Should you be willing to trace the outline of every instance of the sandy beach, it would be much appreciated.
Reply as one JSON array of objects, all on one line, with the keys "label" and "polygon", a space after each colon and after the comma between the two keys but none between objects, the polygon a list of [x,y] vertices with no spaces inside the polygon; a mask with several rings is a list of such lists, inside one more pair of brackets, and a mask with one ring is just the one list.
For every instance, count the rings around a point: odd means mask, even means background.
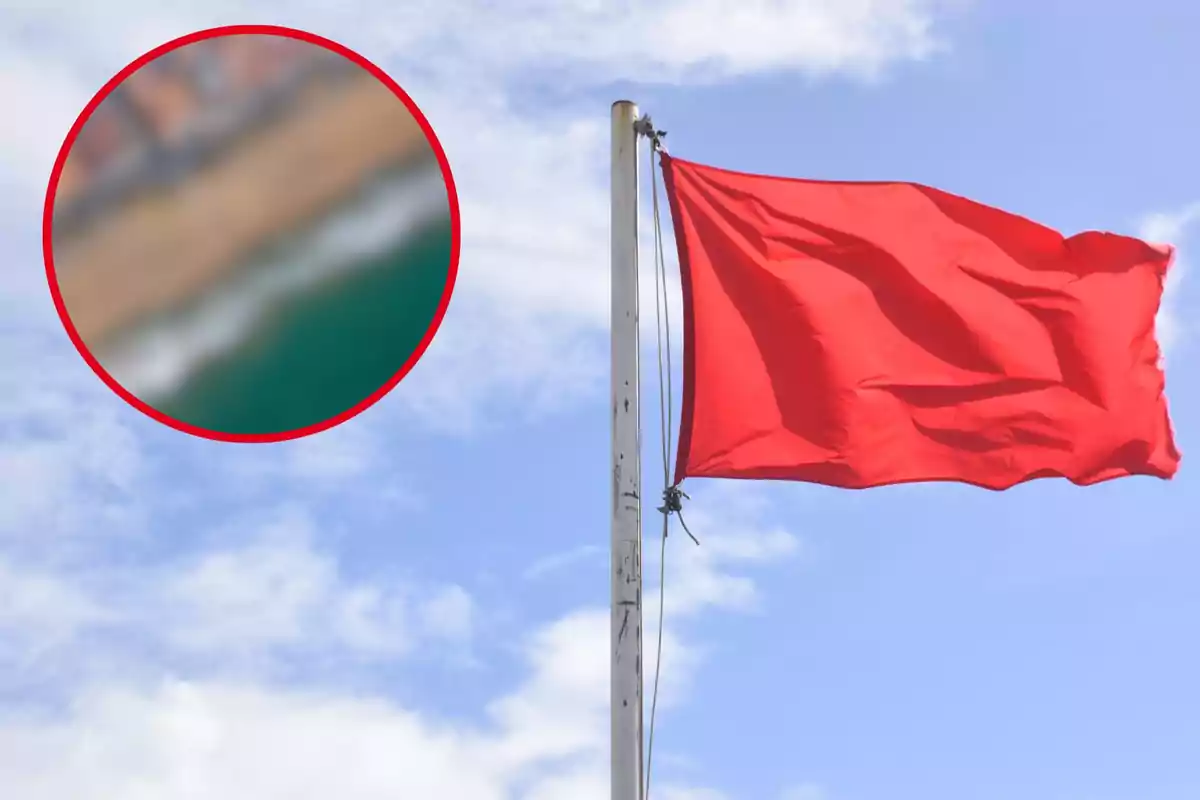
[{"label": "sandy beach", "polygon": [[102,346],[107,338],[146,317],[179,306],[208,289],[266,245],[347,197],[384,169],[433,155],[418,124],[400,101],[371,75],[364,73],[337,85],[315,85],[299,99],[292,113],[239,141],[218,161],[167,192],[137,198],[81,234],[55,242],[54,257],[57,277],[70,318],[88,347]]}]

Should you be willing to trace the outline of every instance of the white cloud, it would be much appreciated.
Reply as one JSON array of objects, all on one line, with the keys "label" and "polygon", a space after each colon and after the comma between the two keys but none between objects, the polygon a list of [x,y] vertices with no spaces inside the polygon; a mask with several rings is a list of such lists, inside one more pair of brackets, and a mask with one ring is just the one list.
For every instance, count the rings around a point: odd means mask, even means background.
[{"label": "white cloud", "polygon": [[[170,642],[185,649],[221,654],[222,659],[234,660],[242,653],[256,654],[273,648],[303,645],[307,649],[330,647],[381,654],[404,652],[411,644],[404,596],[379,586],[349,584],[339,574],[333,557],[314,550],[312,522],[304,514],[289,512],[272,521],[267,529],[244,546],[207,552],[191,563],[165,572],[155,614],[165,614]],[[161,627],[157,619],[151,628]]]},{"label": "white cloud", "polygon": [[[531,68],[582,67],[569,78],[576,83],[610,82],[626,79],[647,82],[726,78],[778,69],[824,74],[831,72],[869,74],[891,63],[928,56],[939,43],[932,30],[933,14],[952,5],[944,0],[666,0],[646,4],[624,0],[515,0],[502,6],[483,0],[463,0],[452,5],[432,0],[414,2],[399,10],[379,0],[355,2],[344,15],[315,0],[296,0],[278,10],[278,23],[308,28],[335,38],[348,35],[404,54],[425,68],[420,74],[510,78]],[[241,0],[221,0],[198,7],[164,6],[140,0],[129,0],[107,13],[71,0],[8,6],[13,31],[50,19],[58,21],[62,38],[99,30],[116,34],[113,39],[90,42],[90,49],[105,57],[130,47],[144,49],[186,31],[210,25],[240,22],[249,5]]]},{"label": "white cloud", "polygon": [[1156,321],[1157,335],[1165,353],[1177,346],[1189,332],[1177,309],[1179,284],[1190,269],[1184,259],[1184,245],[1191,228],[1200,222],[1200,203],[1194,203],[1174,211],[1151,214],[1144,218],[1140,227],[1140,236],[1149,242],[1174,245],[1177,249],[1175,261],[1168,274],[1164,289],[1163,301]]},{"label": "white cloud", "polygon": [[306,514],[286,510],[257,535],[251,534],[247,544],[207,551],[192,561],[163,570],[156,596],[148,598],[158,610],[144,625],[152,631],[169,630],[168,643],[188,651],[197,651],[233,664],[241,655],[250,660],[301,653],[332,652],[379,659],[407,655],[417,641],[464,641],[472,631],[473,606],[470,596],[459,586],[421,586],[384,577],[373,581],[353,580],[343,573],[334,553],[316,549],[314,523]]},{"label": "white cloud", "polygon": [[225,476],[231,488],[244,496],[255,496],[282,486],[299,487],[314,497],[354,494],[362,495],[361,502],[375,508],[415,510],[422,507],[423,499],[408,476],[412,467],[406,453],[391,446],[389,432],[377,410],[368,410],[351,424],[338,426],[319,435],[282,443],[229,446],[222,444],[195,443],[205,451],[206,461],[219,466],[217,473]]},{"label": "white cloud", "polygon": [[[746,612],[756,610],[759,598],[753,579],[729,571],[733,568],[774,562],[794,555],[800,550],[800,542],[793,534],[781,528],[764,525],[762,519],[765,507],[761,494],[746,484],[714,482],[706,485],[704,494],[697,493],[695,502],[684,501],[684,517],[690,529],[700,542],[698,547],[686,536],[677,520],[673,520],[667,558],[667,612],[673,618],[684,618],[712,608]],[[658,570],[658,547],[648,548],[648,569]]]},{"label": "white cloud", "polygon": [[660,608],[663,612],[661,683],[659,689],[659,712],[675,707],[689,692],[707,655],[706,647],[691,635],[691,623],[707,612],[753,613],[759,609],[760,595],[755,580],[746,573],[747,568],[780,562],[800,552],[800,540],[789,531],[763,523],[764,501],[761,493],[748,483],[711,483],[695,493],[695,502],[684,501],[684,518],[701,543],[697,547],[674,519],[667,545],[665,582],[660,585],[661,541],[653,531],[657,526],[649,524],[644,556],[644,661],[647,680],[647,705],[650,701],[653,677],[659,665],[657,650]]},{"label": "white cloud", "polygon": [[780,800],[829,800],[828,796],[822,788],[816,785],[807,783],[790,787],[781,794]]},{"label": "white cloud", "polygon": [[0,673],[7,666],[12,681],[28,678],[35,670],[70,671],[81,661],[102,658],[117,662],[149,648],[160,666],[206,674],[269,675],[298,659],[316,668],[332,658],[343,660],[346,674],[352,673],[356,664],[389,663],[410,655],[419,643],[425,656],[438,656],[436,645],[468,646],[474,629],[475,608],[471,596],[461,586],[428,584],[385,575],[357,579],[348,575],[334,552],[318,547],[316,526],[307,512],[286,507],[263,518],[236,521],[206,537],[214,541],[196,553],[133,569],[113,565],[111,555],[95,566],[75,559],[22,572],[0,557]]},{"label": "white cloud", "polygon": [[266,690],[236,685],[171,682],[143,689],[117,688],[97,690],[81,698],[65,719],[17,719],[0,726],[0,783],[14,796],[27,800],[100,799],[157,800],[216,797],[232,800],[353,798],[437,797],[449,800],[500,800],[509,796],[503,776],[488,767],[485,742],[476,743],[471,733],[442,728],[382,701]]},{"label": "white cloud", "polygon": [[420,619],[424,630],[432,637],[453,640],[465,640],[471,635],[474,625],[474,603],[469,593],[460,586],[454,585],[440,588],[419,604]]},{"label": "white cloud", "polygon": [[[167,680],[140,687],[112,686],[88,690],[61,716],[26,714],[0,717],[0,785],[24,800],[109,800],[187,800],[209,796],[233,800],[356,798],[436,797],[451,800],[546,800],[563,797],[597,800],[608,797],[604,702],[608,682],[576,654],[572,636],[585,621],[576,619],[551,628],[538,642],[532,678],[499,703],[499,727],[433,720],[380,698],[343,696],[233,684]],[[680,800],[716,800],[722,795],[697,789],[679,790],[664,784],[658,796]]]},{"label": "white cloud", "polygon": [[532,675],[520,692],[495,702],[488,711],[507,735],[497,754],[497,759],[507,770],[544,759],[561,758],[580,751],[598,753],[606,745],[609,681],[608,658],[609,614],[606,609],[577,611],[539,630],[527,645]]},{"label": "white cloud", "polygon": [[388,411],[397,410],[405,417],[439,433],[461,433],[494,423],[501,414],[519,424],[535,419],[591,396],[603,386],[606,343],[595,337],[596,330],[582,329],[577,323],[538,312],[504,310],[470,296],[468,288],[454,302],[432,346],[410,374],[380,406]]},{"label": "white cloud", "polygon": [[[332,654],[343,663],[332,687],[365,656],[391,665],[410,655],[412,642],[460,641],[473,634],[473,602],[465,590],[454,585],[417,591],[405,585],[349,580],[333,557],[314,548],[312,522],[296,509],[281,509],[253,529],[234,523],[208,537],[225,544],[150,572],[136,571],[125,584],[111,574],[98,586],[79,576],[26,576],[0,597],[9,614],[0,619],[0,636],[18,632],[17,652],[32,652],[31,628],[56,636],[57,661],[97,659],[111,667],[107,671],[75,673],[71,707],[64,714],[0,712],[0,782],[25,798],[144,796],[171,800],[202,796],[238,798],[327,796],[383,797],[422,791],[421,796],[481,798],[604,798],[607,794],[609,610],[579,609],[538,627],[520,646],[528,677],[488,706],[484,720],[433,723],[430,718],[381,698],[356,700],[322,691],[282,688],[262,666],[281,653],[306,658]],[[702,586],[728,586],[727,568],[784,552],[783,535],[736,518],[738,508],[753,508],[752,495],[737,491],[714,495],[722,515],[696,514],[712,552],[703,562],[680,560],[678,585],[695,585],[693,569],[707,576]],[[669,628],[664,685],[666,705],[683,694],[700,659],[690,636]],[[112,666],[131,663],[112,654],[119,642],[86,636],[113,625],[134,643],[154,645],[157,659],[124,677]],[[693,593],[680,611],[693,616],[703,607],[743,606],[715,593]],[[659,781],[662,797],[720,797]],[[287,758],[305,762],[299,771],[282,769]],[[671,737],[660,716],[660,745]],[[205,658],[180,661],[172,653]],[[247,542],[228,545],[238,534]]]},{"label": "white cloud", "polygon": [[93,599],[53,573],[18,568],[0,558],[0,664],[11,663],[24,670],[35,668],[46,653],[73,639],[84,628],[105,622],[110,616]]},{"label": "white cloud", "polygon": [[528,580],[535,579],[560,570],[581,561],[599,558],[608,554],[605,549],[597,545],[582,545],[573,549],[553,554],[536,560],[523,572],[523,577]]},{"label": "white cloud", "polygon": [[28,538],[32,531],[45,543],[69,533],[94,538],[115,531],[133,532],[139,528],[148,490],[154,485],[147,468],[148,457],[128,422],[136,414],[108,392],[72,350],[39,333],[17,330],[0,335],[0,421],[3,437],[0,449],[0,538]]},{"label": "white cloud", "polygon": [[61,66],[47,58],[6,46],[0,49],[0,102],[8,109],[17,110],[18,123],[0,127],[0,159],[14,171],[26,188],[44,188],[49,176],[49,170],[71,125],[90,97],[87,87]]}]

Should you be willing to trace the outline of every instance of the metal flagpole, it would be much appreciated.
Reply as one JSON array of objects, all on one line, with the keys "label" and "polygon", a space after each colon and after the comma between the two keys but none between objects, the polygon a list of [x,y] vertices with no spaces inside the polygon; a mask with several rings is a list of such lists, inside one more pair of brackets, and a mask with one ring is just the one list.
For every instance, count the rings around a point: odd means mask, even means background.
[{"label": "metal flagpole", "polygon": [[638,325],[638,208],[637,105],[626,100],[612,105],[611,220],[611,412],[612,416],[611,621],[611,800],[640,800],[642,792],[642,597],[640,431]]}]

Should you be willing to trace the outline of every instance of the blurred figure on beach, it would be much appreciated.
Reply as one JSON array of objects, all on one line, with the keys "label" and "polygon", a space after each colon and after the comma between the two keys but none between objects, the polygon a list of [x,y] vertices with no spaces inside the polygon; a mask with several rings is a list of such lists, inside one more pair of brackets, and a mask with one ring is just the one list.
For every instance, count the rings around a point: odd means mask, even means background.
[{"label": "blurred figure on beach", "polygon": [[[157,57],[129,76],[94,109],[67,154],[54,200],[52,236],[55,277],[70,321],[88,351],[120,385],[144,403],[186,424],[222,433],[270,434],[317,424],[346,411],[385,384],[404,365],[436,315],[450,271],[449,195],[431,144],[409,109],[383,82],[351,60],[316,44],[279,35],[241,34],[201,40]],[[367,298],[352,286],[365,281],[386,293]],[[376,321],[367,329],[346,323],[348,316]]]}]

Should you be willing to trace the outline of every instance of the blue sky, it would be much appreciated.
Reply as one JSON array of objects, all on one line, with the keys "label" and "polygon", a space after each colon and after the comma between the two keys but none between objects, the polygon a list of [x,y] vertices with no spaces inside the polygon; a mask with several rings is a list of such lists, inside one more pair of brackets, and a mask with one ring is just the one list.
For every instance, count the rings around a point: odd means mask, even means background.
[{"label": "blue sky", "polygon": [[[0,11],[0,97],[17,121],[1,133],[3,279],[0,287],[0,784],[20,798],[398,798],[539,800],[607,797],[607,114],[612,99],[633,98],[666,130],[673,154],[731,169],[810,177],[919,180],[1071,230],[1104,228],[1173,241],[1181,254],[1169,302],[1168,396],[1185,465],[1172,483],[1133,478],[1086,489],[1045,481],[1000,494],[943,484],[847,492],[802,485],[689,482],[688,521],[703,544],[668,540],[667,636],[654,785],[661,800],[1189,800],[1200,795],[1200,648],[1192,633],[1200,606],[1192,453],[1199,387],[1191,257],[1200,238],[1200,164],[1192,157],[1200,115],[1190,98],[1200,12],[1176,1],[1087,8],[1080,3],[865,1],[850,3],[675,0],[641,6],[549,2],[388,4],[281,3],[273,19],[226,0],[193,9],[128,0],[106,15],[64,2]],[[296,25],[337,39],[382,64],[427,112],[451,159],[462,199],[464,243],[459,292],[429,355],[391,396],[353,422],[307,442],[242,447],[195,440],[157,426],[110,394],[72,350],[49,304],[39,255],[40,195],[64,130],[102,81],[149,47],[200,26],[251,21]],[[658,492],[657,439],[648,435],[644,472],[650,497]],[[657,520],[647,513],[647,574],[656,574]],[[647,372],[646,431],[657,430],[657,400]]]}]

